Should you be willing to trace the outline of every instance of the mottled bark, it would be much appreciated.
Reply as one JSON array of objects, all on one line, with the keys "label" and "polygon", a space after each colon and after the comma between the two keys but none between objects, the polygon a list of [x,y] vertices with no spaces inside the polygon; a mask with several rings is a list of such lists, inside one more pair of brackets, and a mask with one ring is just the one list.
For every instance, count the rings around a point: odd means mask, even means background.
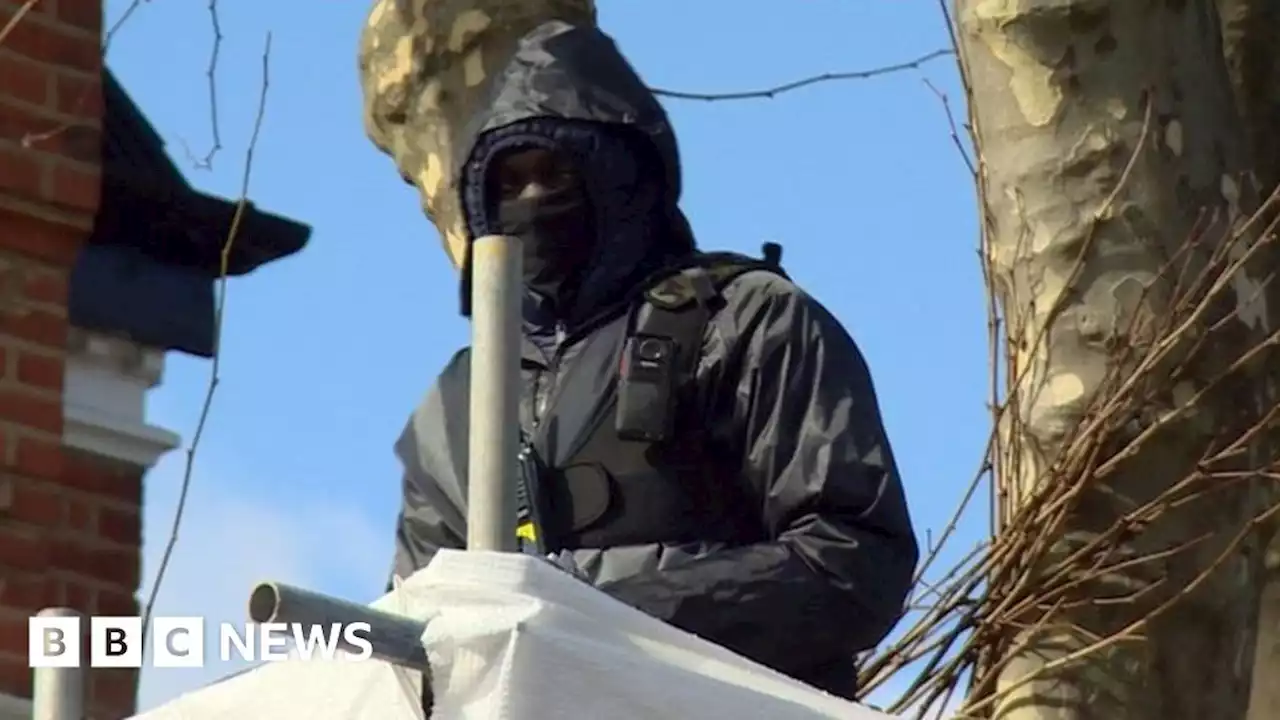
[{"label": "mottled bark", "polygon": [[[1014,501],[1053,479],[1047,472],[1067,436],[1078,426],[1108,371],[1113,348],[1145,341],[1128,333],[1133,312],[1167,313],[1173,290],[1161,270],[1196,231],[1219,232],[1253,210],[1244,174],[1248,158],[1226,69],[1216,12],[1208,0],[1118,3],[1107,0],[956,0],[961,49],[972,90],[972,113],[983,166],[982,188],[990,219],[988,260],[1009,328],[1011,377],[1027,376],[1010,398],[1017,421],[1006,438],[1001,481]],[[1228,537],[1258,511],[1258,497],[1243,483],[1238,491],[1224,492],[1169,513],[1126,542],[1125,555],[1153,554],[1208,532],[1223,537],[1162,561],[1111,574],[1081,589],[1093,601],[1058,610],[1039,631],[1023,631],[996,690],[1007,692],[994,713],[1000,718],[1083,720],[1233,720],[1244,717],[1249,695],[1261,564],[1257,553],[1243,552],[1143,629],[1143,633],[1064,665],[1054,661],[1129,625],[1212,564]],[[1223,390],[1108,479],[1107,493],[1095,493],[1080,504],[1060,550],[1089,541],[1121,515],[1189,474],[1214,435],[1239,426],[1258,405],[1259,388],[1245,382]],[[1235,302],[1249,305],[1236,326],[1193,364],[1197,371],[1173,377],[1161,400],[1167,408],[1195,392],[1214,373],[1266,330],[1267,314],[1249,277],[1237,277]],[[1141,602],[1100,602],[1144,591]],[[1022,678],[1040,669],[1040,680],[1022,684]],[[1204,254],[1191,255],[1193,274]]]},{"label": "mottled bark", "polygon": [[1247,720],[1274,720],[1280,717],[1280,545],[1274,534],[1266,554],[1266,575],[1260,601],[1257,648],[1254,663],[1254,681]]},{"label": "mottled bark", "polygon": [[[1222,26],[1225,56],[1254,170],[1264,193],[1271,193],[1280,183],[1280,4],[1272,0],[1217,0]],[[1269,529],[1273,537],[1267,555],[1269,561],[1260,604],[1257,647],[1249,720],[1275,720],[1280,717],[1280,536],[1274,527]],[[1276,306],[1276,289],[1270,290],[1272,308]]]},{"label": "mottled bark", "polygon": [[1221,18],[1225,57],[1237,104],[1243,117],[1243,128],[1250,147],[1251,163],[1264,193],[1270,193],[1280,182],[1280,4],[1272,0],[1217,0],[1216,4]]}]

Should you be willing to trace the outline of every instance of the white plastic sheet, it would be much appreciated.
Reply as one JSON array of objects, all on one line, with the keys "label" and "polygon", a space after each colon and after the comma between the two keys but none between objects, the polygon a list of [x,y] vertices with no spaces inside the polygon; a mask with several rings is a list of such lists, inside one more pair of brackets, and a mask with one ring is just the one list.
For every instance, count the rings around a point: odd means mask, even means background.
[{"label": "white plastic sheet", "polygon": [[[834,698],[633,610],[541,560],[525,555],[444,551],[397,590],[374,603],[377,608],[430,621],[424,640],[434,671],[435,717],[444,720],[553,720],[559,718],[608,718],[612,720],[681,720],[685,718],[733,718],[737,720],[887,720],[889,716]],[[412,675],[380,662],[297,660],[265,666],[187,695],[137,718],[144,720],[254,720],[392,720],[422,717]]]}]

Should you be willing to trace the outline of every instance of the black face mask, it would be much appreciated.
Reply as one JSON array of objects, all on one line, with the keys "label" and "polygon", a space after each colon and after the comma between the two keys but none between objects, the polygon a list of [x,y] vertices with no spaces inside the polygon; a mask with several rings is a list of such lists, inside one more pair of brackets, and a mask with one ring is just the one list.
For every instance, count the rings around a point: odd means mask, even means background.
[{"label": "black face mask", "polygon": [[527,287],[552,301],[561,317],[569,312],[588,266],[593,257],[597,240],[591,207],[581,193],[568,189],[554,194],[504,200],[499,209],[499,219],[504,231],[522,240],[524,281]]}]

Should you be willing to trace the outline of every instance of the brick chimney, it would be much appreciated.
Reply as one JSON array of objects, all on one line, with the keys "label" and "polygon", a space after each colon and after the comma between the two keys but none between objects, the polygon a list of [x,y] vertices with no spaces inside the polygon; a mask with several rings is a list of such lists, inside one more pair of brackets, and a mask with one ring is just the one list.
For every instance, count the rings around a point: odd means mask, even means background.
[{"label": "brick chimney", "polygon": [[[161,382],[167,350],[208,358],[215,349],[214,286],[239,202],[205,194],[192,187],[166,153],[163,141],[101,60],[102,4],[91,0],[0,0],[0,29],[26,6],[30,7],[0,44],[0,720],[30,718],[32,675],[28,666],[27,618],[44,607],[71,607],[87,615],[137,615],[141,565],[143,476],[163,454],[179,445],[176,434],[145,422],[146,393]],[[309,226],[246,204],[226,269],[238,277],[301,250],[310,238]],[[138,670],[97,668],[89,674],[88,707],[92,720],[110,720],[134,715]]]},{"label": "brick chimney", "polygon": [[[26,617],[45,606],[69,606],[89,614],[136,614],[141,550],[141,477],[161,452],[177,444],[175,435],[146,428],[140,418],[145,388],[159,379],[160,355],[122,342],[71,329],[68,314],[69,273],[94,225],[101,194],[102,72],[101,58],[102,4],[80,0],[42,0],[30,8],[0,45],[0,217],[0,698],[0,716],[28,717],[32,675],[27,666]],[[119,718],[133,714],[136,671],[100,670],[91,675],[88,704],[94,717]],[[0,1],[0,27],[7,24],[24,2]],[[135,418],[141,439],[120,431],[134,403]]]}]

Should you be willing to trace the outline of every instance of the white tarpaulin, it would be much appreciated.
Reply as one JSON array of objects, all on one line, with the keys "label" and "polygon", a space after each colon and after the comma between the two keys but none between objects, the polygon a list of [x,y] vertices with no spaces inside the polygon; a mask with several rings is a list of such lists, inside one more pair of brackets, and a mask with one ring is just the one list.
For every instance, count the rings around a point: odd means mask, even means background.
[{"label": "white tarpaulin", "polygon": [[[732,718],[736,720],[886,720],[889,716],[829,696],[631,609],[537,558],[516,554],[443,551],[424,569],[372,605],[378,609],[430,621],[424,640],[434,673],[435,717],[444,720],[553,720],[558,718],[628,720],[681,720],[685,718]],[[395,720],[421,717],[417,675],[376,660],[297,661],[270,664],[187,695],[137,718],[144,720],[290,720]]]}]

